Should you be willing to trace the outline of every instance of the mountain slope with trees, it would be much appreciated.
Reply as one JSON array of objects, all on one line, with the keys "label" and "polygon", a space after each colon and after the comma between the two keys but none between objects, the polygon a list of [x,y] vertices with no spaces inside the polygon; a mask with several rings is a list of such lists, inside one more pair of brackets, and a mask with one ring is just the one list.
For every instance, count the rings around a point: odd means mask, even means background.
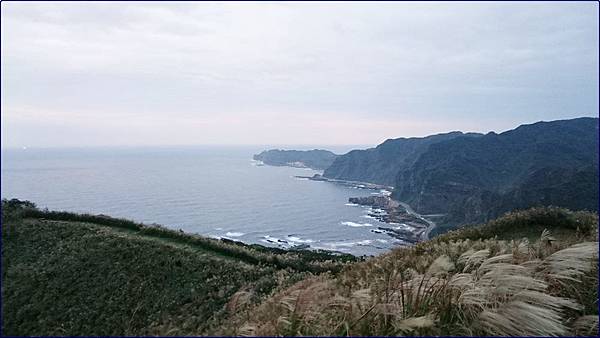
[{"label": "mountain slope with trees", "polygon": [[323,176],[327,178],[354,181],[358,181],[367,182],[391,186],[395,184],[397,173],[401,170],[408,168],[413,165],[420,155],[427,151],[428,147],[435,143],[455,138],[460,136],[475,137],[480,135],[474,133],[464,134],[461,132],[449,132],[451,133],[439,134],[421,138],[407,138],[389,139],[376,147],[364,150],[353,150],[336,158],[334,162],[325,170]]},{"label": "mountain slope with trees", "polygon": [[485,221],[496,217],[509,210],[551,205],[566,207],[576,210],[598,210],[598,118],[579,118],[578,119],[542,122],[522,126],[500,134],[491,133],[477,138],[460,137],[431,145],[411,167],[398,172],[392,197],[408,203],[418,212],[426,214],[447,214],[442,223],[453,224]]},{"label": "mountain slope with trees", "polygon": [[392,198],[407,203],[420,214],[430,214],[443,215],[435,221],[441,225],[435,232],[439,233],[457,225],[482,222],[495,218],[508,211],[538,206],[558,206],[576,210],[598,211],[598,118],[585,117],[524,125],[499,134],[493,132],[485,134],[453,132],[420,138],[402,138],[388,140],[374,148],[363,150],[354,150],[338,157],[322,175],[327,178],[383,184],[394,187]]}]

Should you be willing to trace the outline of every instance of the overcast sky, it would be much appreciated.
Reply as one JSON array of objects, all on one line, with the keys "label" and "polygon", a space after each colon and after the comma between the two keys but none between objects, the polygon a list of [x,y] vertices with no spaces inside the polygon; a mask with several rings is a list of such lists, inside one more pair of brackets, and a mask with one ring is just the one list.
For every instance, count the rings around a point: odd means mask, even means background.
[{"label": "overcast sky", "polygon": [[128,145],[233,144],[376,144],[388,138],[425,135],[452,130],[475,131],[501,131],[536,121],[598,115],[598,3],[262,3],[5,3],[1,4],[2,147]]}]

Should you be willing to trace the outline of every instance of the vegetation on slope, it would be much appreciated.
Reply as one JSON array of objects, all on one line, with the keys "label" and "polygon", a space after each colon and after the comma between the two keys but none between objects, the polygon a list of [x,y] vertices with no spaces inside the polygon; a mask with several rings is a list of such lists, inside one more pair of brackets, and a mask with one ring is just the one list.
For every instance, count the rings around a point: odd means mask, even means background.
[{"label": "vegetation on slope", "polygon": [[[434,241],[447,241],[453,239],[467,239],[476,240],[482,238],[490,238],[494,237],[507,240],[515,239],[517,240],[526,237],[531,240],[535,240],[544,229],[550,230],[554,234],[563,237],[568,237],[575,232],[581,232],[588,233],[594,230],[592,228],[596,223],[596,213],[581,211],[571,212],[564,208],[554,207],[537,207],[524,210],[516,210],[506,214],[501,217],[481,225],[464,225],[457,230],[441,229],[443,235],[433,238]],[[432,235],[436,232],[437,228],[432,231]]]},{"label": "vegetation on slope", "polygon": [[496,218],[509,211],[540,206],[557,206],[575,210],[598,211],[598,119],[585,117],[522,125],[512,130],[497,134],[492,132],[485,135],[468,133],[454,132],[418,138],[401,138],[387,140],[376,147],[364,150],[354,150],[340,156],[324,171],[323,176],[327,178],[367,182],[394,186],[393,198],[407,203],[420,214],[437,214],[436,223],[442,225],[437,232],[468,223],[482,223]]},{"label": "vegetation on slope", "polygon": [[367,182],[391,186],[396,183],[396,177],[399,171],[410,168],[419,157],[426,152],[430,145],[462,136],[469,137],[476,137],[481,135],[476,133],[448,132],[450,133],[439,134],[423,137],[389,139],[374,148],[362,150],[353,150],[336,158],[331,165],[324,172],[323,176],[328,178],[354,181]]},{"label": "vegetation on slope", "polygon": [[246,302],[255,303],[278,288],[321,272],[338,271],[346,262],[356,260],[351,256],[308,251],[288,252],[282,250],[209,239],[110,217],[37,210],[32,203],[13,200],[2,202],[2,310],[4,335],[202,335],[207,329],[220,325],[231,313],[226,306],[234,294],[239,298],[239,292],[247,292]]},{"label": "vegetation on slope", "polygon": [[510,210],[553,205],[576,210],[598,211],[598,118],[577,118],[576,119],[541,122],[522,126],[499,134],[489,133],[480,137],[459,137],[433,144],[409,168],[398,171],[393,197],[407,203],[420,214],[447,214],[439,223],[452,225],[487,221],[495,218]]},{"label": "vegetation on slope", "polygon": [[388,254],[351,265],[339,275],[311,277],[277,293],[259,305],[247,305],[236,302],[238,318],[219,330],[219,334],[272,335],[536,335],[597,335],[598,328],[598,215],[555,208],[540,208],[508,214],[495,221],[479,227],[457,230],[411,247],[394,250]]},{"label": "vegetation on slope", "polygon": [[411,247],[396,249],[385,255],[350,264],[352,257],[331,255],[325,252],[294,252],[213,240],[108,217],[41,211],[32,204],[13,200],[2,203],[2,287],[3,335],[16,335],[385,335],[595,335],[598,329],[598,215],[585,212],[573,212],[558,208],[539,208],[510,213],[484,225],[452,231]]},{"label": "vegetation on slope", "polygon": [[277,166],[283,166],[306,167],[318,170],[322,170],[328,168],[334,161],[339,156],[330,151],[317,149],[304,151],[271,149],[272,150],[267,150],[253,156],[253,159],[260,161],[268,165]]}]

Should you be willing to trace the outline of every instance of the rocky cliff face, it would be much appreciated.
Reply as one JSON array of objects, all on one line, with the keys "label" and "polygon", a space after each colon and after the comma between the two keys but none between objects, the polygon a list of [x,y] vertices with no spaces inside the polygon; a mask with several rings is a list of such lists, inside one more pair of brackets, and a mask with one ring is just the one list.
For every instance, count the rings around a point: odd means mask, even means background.
[{"label": "rocky cliff face", "polygon": [[268,165],[279,166],[288,166],[306,168],[310,168],[318,170],[324,170],[332,164],[338,155],[326,150],[321,150],[317,149],[305,151],[271,149],[273,150],[267,150],[253,156],[253,159],[260,161]]},{"label": "rocky cliff face", "polygon": [[399,171],[410,168],[421,155],[426,152],[430,145],[439,142],[452,139],[460,136],[465,137],[471,137],[480,136],[480,134],[464,134],[461,132],[452,132],[420,138],[406,138],[390,139],[374,148],[363,150],[354,150],[344,155],[337,157],[330,167],[325,170],[323,176],[328,178],[355,181],[369,182],[386,185],[394,185],[396,181],[396,177]]},{"label": "rocky cliff face", "polygon": [[420,213],[447,214],[443,223],[454,224],[485,221],[510,210],[535,206],[552,205],[576,209],[598,210],[598,118],[580,118],[578,119],[537,123],[523,126],[500,134],[491,133],[481,137],[460,137],[433,144],[410,167],[400,170],[396,178],[393,197],[408,203]]}]

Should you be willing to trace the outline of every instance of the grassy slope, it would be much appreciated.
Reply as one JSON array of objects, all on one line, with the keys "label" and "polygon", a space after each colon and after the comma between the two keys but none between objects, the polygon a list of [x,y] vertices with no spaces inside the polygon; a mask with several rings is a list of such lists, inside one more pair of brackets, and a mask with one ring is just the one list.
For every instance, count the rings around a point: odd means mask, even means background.
[{"label": "grassy slope", "polygon": [[231,321],[216,333],[223,334],[280,335],[519,335],[589,335],[598,333],[598,215],[555,208],[539,208],[509,214],[485,225],[454,231],[408,248],[397,249],[387,254],[352,265],[335,277],[321,276],[306,279],[291,287],[276,293],[258,306],[249,306],[247,311],[253,315],[250,320],[241,312],[239,320]]},{"label": "grassy slope", "polygon": [[[308,335],[547,335],[588,334],[597,332],[598,306],[597,250],[598,220],[595,214],[569,212],[563,209],[545,208],[513,213],[485,225],[451,232],[410,248],[396,249],[388,254],[350,265],[343,264],[350,258],[310,252],[297,253],[218,241],[106,217],[40,211],[28,208],[6,218],[3,207],[2,289],[3,335],[137,335],[141,334],[182,335],[218,334]],[[547,233],[539,236],[547,228],[556,240],[552,240]]]},{"label": "grassy slope", "polygon": [[31,213],[39,218],[3,217],[2,238],[2,287],[3,335],[138,335],[142,334],[197,335],[223,322],[229,314],[225,306],[235,293],[251,295],[248,302],[257,301],[279,286],[292,283],[320,271],[337,270],[348,257],[335,257],[324,254],[311,255],[281,252],[259,247],[244,246],[184,234],[159,228],[131,226],[132,222],[104,218],[98,223],[41,219],[41,215],[47,218],[73,218],[94,220],[93,216],[36,212]]}]

